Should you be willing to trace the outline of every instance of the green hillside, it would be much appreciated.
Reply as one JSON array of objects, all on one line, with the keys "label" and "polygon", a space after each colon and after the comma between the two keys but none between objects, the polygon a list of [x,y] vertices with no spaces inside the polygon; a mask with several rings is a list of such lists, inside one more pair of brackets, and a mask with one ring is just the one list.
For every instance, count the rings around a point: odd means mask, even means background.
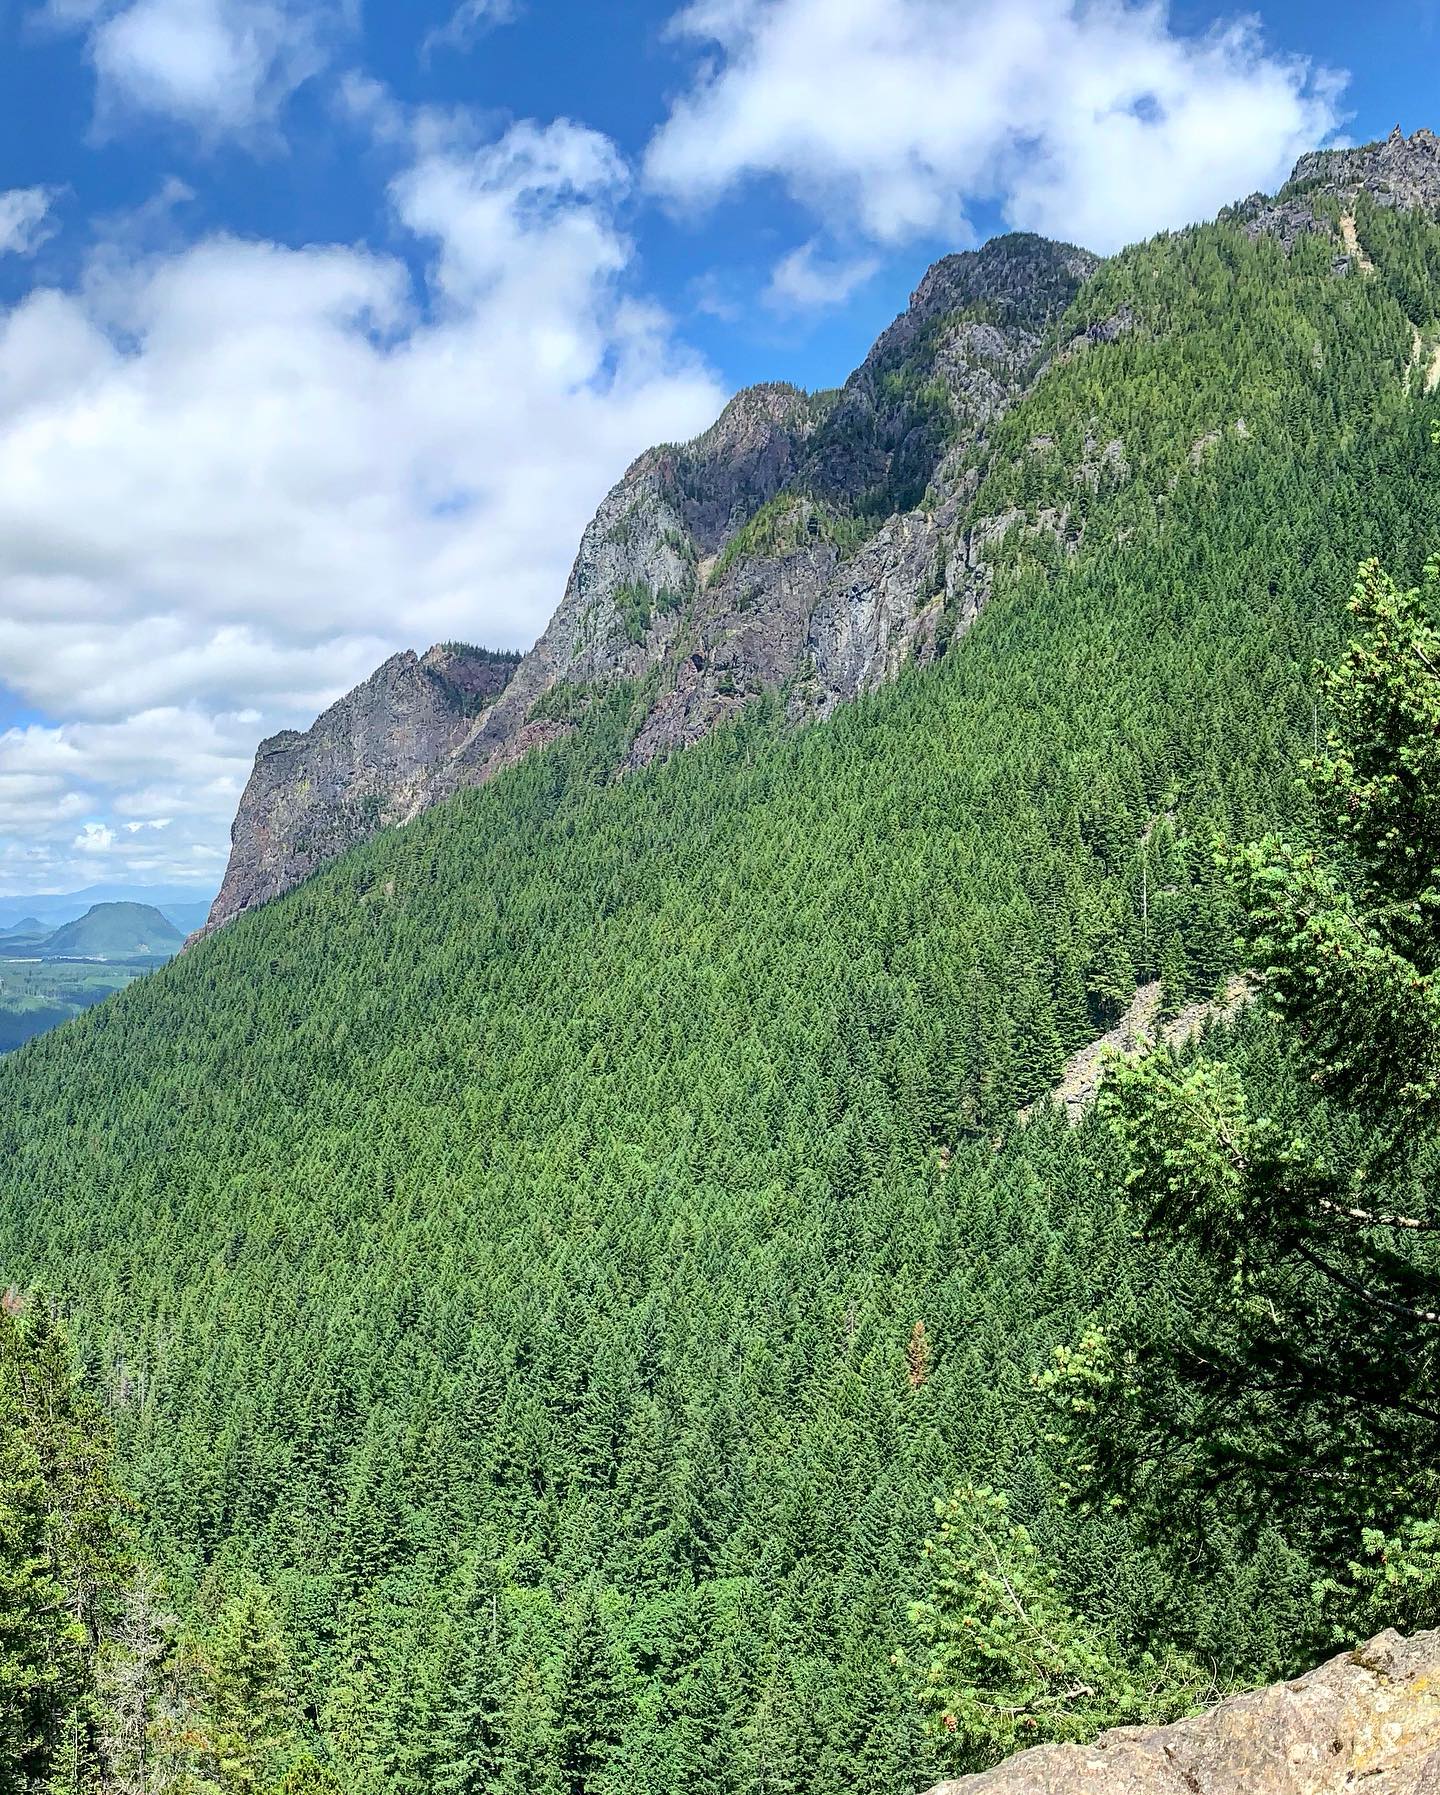
[{"label": "green hillside", "polygon": [[41,950],[45,957],[120,960],[167,957],[179,950],[185,940],[177,928],[158,910],[146,905],[120,902],[95,904],[81,918],[62,926],[44,940]]},{"label": "green hillside", "polygon": [[1413,329],[1435,323],[1440,230],[1380,225],[1359,214],[1376,272],[1336,275],[1328,239],[1279,244],[1226,223],[1155,240],[1101,268],[1059,337],[1125,314],[1133,327],[1061,360],[983,447],[974,518],[1018,507],[1065,523],[1005,537],[994,599],[940,663],[794,734],[773,700],[669,762],[617,782],[636,694],[617,687],[591,706],[577,737],[367,845],[0,1069],[0,1280],[58,1290],[113,1418],[150,1547],[182,1609],[206,1617],[253,1576],[273,1596],[295,1666],[294,1721],[347,1791],[910,1792],[935,1768],[899,1669],[933,1497],[970,1473],[1006,1489],[1078,1600],[1132,1647],[1164,1633],[1230,1676],[1287,1671],[1314,1638],[1304,1541],[1278,1516],[1156,1557],[1117,1520],[1068,1514],[1028,1380],[1089,1312],[1147,1302],[1113,1150],[1102,1130],[1014,1116],[1151,976],[1172,1002],[1211,993],[1232,964],[1235,923],[1210,844],[1300,816],[1292,770],[1318,728],[1309,668],[1337,645],[1356,563],[1374,552],[1408,578],[1440,539],[1433,404],[1412,377]]}]

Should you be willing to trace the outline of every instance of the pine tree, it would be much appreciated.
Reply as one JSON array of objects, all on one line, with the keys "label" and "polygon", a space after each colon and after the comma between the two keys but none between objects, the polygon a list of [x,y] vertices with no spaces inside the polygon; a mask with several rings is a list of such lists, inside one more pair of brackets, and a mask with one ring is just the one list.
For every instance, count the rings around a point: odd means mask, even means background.
[{"label": "pine tree", "polygon": [[20,1349],[12,1316],[0,1310],[0,1793],[26,1795],[42,1786],[56,1760],[73,1707],[83,1691],[83,1639],[66,1609],[50,1534],[47,1494],[19,1390],[18,1363]]},{"label": "pine tree", "polygon": [[619,1795],[610,1786],[610,1775],[615,1767],[623,1729],[624,1695],[610,1632],[593,1583],[578,1591],[560,1676],[556,1723],[558,1768],[565,1795]]},{"label": "pine tree", "polygon": [[[1174,1335],[1143,1325],[1117,1342],[1092,1333],[1053,1376],[1052,1388],[1095,1423],[1079,1430],[1100,1484],[1125,1496],[1159,1533],[1208,1529],[1218,1499],[1262,1522],[1280,1499],[1326,1568],[1341,1636],[1378,1618],[1428,1624],[1440,1615],[1440,1429],[1429,1399],[1440,1371],[1440,1272],[1430,1243],[1440,1223],[1433,1173],[1440,1160],[1440,797],[1440,562],[1428,568],[1424,588],[1401,590],[1373,562],[1364,567],[1350,607],[1359,634],[1322,682],[1335,721],[1325,749],[1307,768],[1328,846],[1297,848],[1273,837],[1223,856],[1248,918],[1249,948],[1275,1032],[1247,1055],[1193,1061],[1159,1053],[1120,1071],[1104,1101],[1124,1138],[1150,1238],[1196,1288]],[[1308,1473],[1297,1504],[1293,1470],[1301,1462]]]}]

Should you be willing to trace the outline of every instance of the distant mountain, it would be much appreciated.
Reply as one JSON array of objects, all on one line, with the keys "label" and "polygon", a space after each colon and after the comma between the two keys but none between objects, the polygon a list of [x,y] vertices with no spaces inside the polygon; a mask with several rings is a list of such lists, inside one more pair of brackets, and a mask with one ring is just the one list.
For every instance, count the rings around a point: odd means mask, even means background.
[{"label": "distant mountain", "polygon": [[98,884],[72,892],[58,893],[0,895],[0,934],[22,922],[48,932],[84,916],[95,904],[124,903],[155,907],[168,915],[184,931],[184,922],[172,913],[175,907],[183,908],[187,917],[194,910],[206,911],[212,891],[206,886],[171,884],[149,886],[117,884]]},{"label": "distant mountain", "polygon": [[43,923],[33,916],[29,916],[8,927],[0,927],[0,939],[7,940],[42,938],[49,932]]},{"label": "distant mountain", "polygon": [[185,937],[200,929],[205,923],[210,907],[209,900],[181,902],[162,902],[154,905]]},{"label": "distant mountain", "polygon": [[127,960],[145,957],[169,957],[183,945],[183,935],[157,908],[133,903],[96,904],[80,919],[63,926],[44,941],[41,951],[45,958],[84,958],[106,960]]}]

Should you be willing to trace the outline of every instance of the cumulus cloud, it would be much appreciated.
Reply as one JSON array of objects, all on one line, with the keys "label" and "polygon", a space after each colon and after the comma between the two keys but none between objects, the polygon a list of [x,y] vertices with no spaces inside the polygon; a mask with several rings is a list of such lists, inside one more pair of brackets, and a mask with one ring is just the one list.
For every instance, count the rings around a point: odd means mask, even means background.
[{"label": "cumulus cloud", "polygon": [[98,822],[90,822],[85,824],[79,835],[75,837],[73,845],[78,852],[92,855],[108,853],[115,843],[116,837],[114,831],[106,825]]},{"label": "cumulus cloud", "polygon": [[[579,535],[601,494],[641,448],[704,428],[724,401],[713,375],[677,344],[666,317],[628,291],[631,246],[616,222],[630,176],[609,140],[576,124],[518,124],[494,141],[465,144],[428,121],[421,127],[388,192],[393,225],[411,259],[348,245],[294,249],[222,236],[128,261],[108,246],[75,291],[37,290],[0,316],[0,661],[6,682],[33,708],[67,723],[0,735],[0,833],[23,830],[55,856],[74,847],[75,820],[175,819],[168,831],[128,831],[113,853],[150,852],[205,876],[222,846],[259,735],[306,721],[396,649],[453,637],[527,647],[558,600]],[[32,888],[61,876],[49,861],[27,874]]]},{"label": "cumulus cloud", "polygon": [[708,52],[693,81],[650,143],[646,167],[652,187],[680,203],[710,202],[749,177],[777,177],[833,229],[889,244],[919,237],[968,238],[967,204],[997,201],[1011,223],[1103,249],[1204,216],[1259,186],[1278,185],[1296,156],[1337,128],[1340,76],[1268,49],[1256,19],[1244,17],[1196,38],[1176,32],[1156,0],[699,0],[677,16],[675,32]]},{"label": "cumulus cloud", "polygon": [[786,254],[775,266],[766,294],[767,303],[779,311],[809,311],[843,303],[878,270],[879,259],[870,255],[845,259],[826,259],[813,240]]},{"label": "cumulus cloud", "polygon": [[342,0],[125,0],[50,0],[45,15],[57,28],[83,30],[97,81],[97,114],[103,129],[127,112],[142,112],[178,120],[208,137],[251,132],[272,122],[294,89],[325,67],[337,38],[347,29],[350,14]]},{"label": "cumulus cloud", "polygon": [[23,256],[33,254],[50,235],[49,217],[55,196],[54,190],[43,185],[0,191],[0,255],[13,254]]}]

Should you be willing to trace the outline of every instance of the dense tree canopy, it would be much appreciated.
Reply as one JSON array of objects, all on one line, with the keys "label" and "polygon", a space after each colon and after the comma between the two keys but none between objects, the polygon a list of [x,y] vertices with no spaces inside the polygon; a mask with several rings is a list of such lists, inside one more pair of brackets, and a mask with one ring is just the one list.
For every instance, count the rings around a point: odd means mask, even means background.
[{"label": "dense tree canopy", "polygon": [[1283,247],[1226,224],[1155,240],[1101,268],[1056,338],[1123,316],[1112,340],[1069,349],[980,449],[971,522],[1012,513],[990,606],[940,663],[795,734],[762,699],[733,727],[665,764],[617,781],[635,705],[624,687],[594,698],[575,737],[373,843],[0,1068],[0,1276],[58,1290],[144,1516],[144,1540],[189,1631],[168,1652],[164,1698],[200,1786],[411,1792],[913,1791],[939,1762],[904,1667],[934,1501],[965,1478],[995,1491],[1119,1664],[1162,1637],[1236,1676],[1289,1668],[1311,1611],[1309,1542],[1284,1519],[1220,1532],[1204,1579],[1149,1543],[1139,1516],[1067,1509],[1068,1463],[1029,1384],[1100,1307],[1121,1320],[1156,1298],[1109,1137],[1043,1110],[1023,1129],[1015,1118],[1143,980],[1162,978],[1170,1004],[1209,996],[1236,961],[1237,904],[1210,845],[1309,825],[1292,771],[1320,728],[1309,668],[1343,639],[1339,594],[1371,553],[1414,578],[1438,522],[1406,288],[1418,238],[1375,235],[1376,275],[1337,274],[1321,237]]},{"label": "dense tree canopy", "polygon": [[1427,566],[1423,587],[1402,591],[1373,562],[1365,567],[1351,605],[1358,635],[1322,683],[1333,728],[1307,770],[1324,842],[1299,848],[1274,837],[1223,855],[1245,901],[1249,949],[1273,1023],[1244,1055],[1189,1063],[1160,1053],[1123,1069],[1103,1099],[1120,1124],[1149,1235],[1179,1293],[1167,1312],[1145,1307],[1115,1341],[1095,1333],[1057,1366],[1056,1392],[1087,1390],[1085,1447],[1098,1449],[1091,1477],[1121,1493],[1158,1533],[1171,1529],[1177,1502],[1244,1517],[1252,1527],[1279,1511],[1300,1527],[1327,1576],[1327,1605],[1344,1635],[1374,1612],[1388,1622],[1433,1624],[1440,1607],[1440,1414],[1433,1403],[1440,1341],[1440,1129],[1440,635],[1436,615],[1440,565]]}]

